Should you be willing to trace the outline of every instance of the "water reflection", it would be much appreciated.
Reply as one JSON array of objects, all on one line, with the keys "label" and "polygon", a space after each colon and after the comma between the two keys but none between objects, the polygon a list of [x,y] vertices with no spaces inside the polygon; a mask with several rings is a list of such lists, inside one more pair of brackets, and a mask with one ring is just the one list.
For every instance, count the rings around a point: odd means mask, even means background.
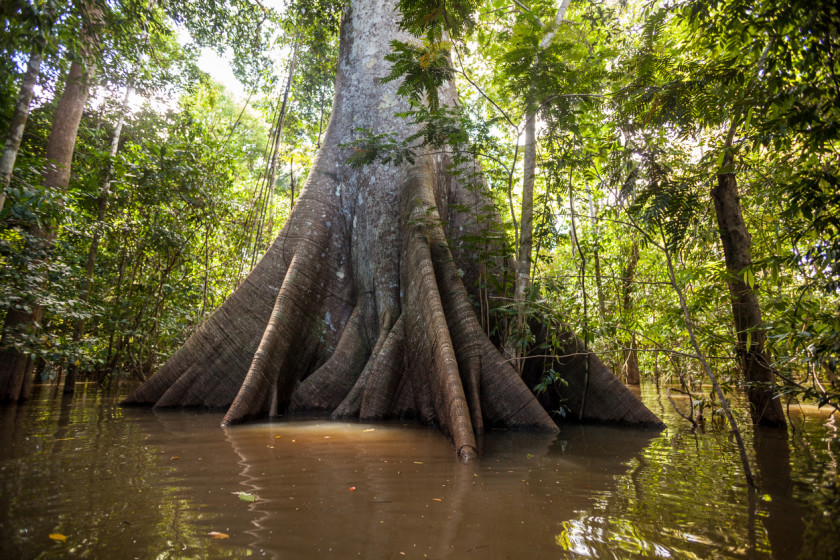
[{"label": "water reflection", "polygon": [[801,511],[793,496],[794,485],[791,476],[791,464],[787,433],[770,429],[756,428],[754,434],[754,443],[758,473],[758,482],[766,514],[761,521],[768,536],[773,557],[779,559],[794,558],[801,548],[804,529]]},{"label": "water reflection", "polygon": [[[593,426],[564,428],[556,438],[494,431],[482,439],[482,460],[466,467],[453,461],[451,445],[434,430],[411,425],[339,423],[310,419],[219,429],[220,414],[119,408],[116,401],[87,388],[71,400],[45,394],[28,405],[0,407],[0,558],[128,557],[147,558],[214,558],[256,556],[283,558],[522,558],[837,558],[840,548],[836,423],[818,410],[797,417],[797,430],[790,441],[784,432],[752,432],[751,456],[761,489],[751,494],[746,487],[735,447],[724,431],[714,428],[703,434],[694,433],[671,413],[665,415],[669,428],[660,434]],[[51,532],[67,536],[66,542],[50,541]],[[211,530],[230,536],[214,541]]]},{"label": "water reflection", "polygon": [[225,431],[225,437],[237,455],[242,489],[260,499],[250,505],[252,547],[273,555],[297,558],[318,556],[380,558],[401,553],[438,558],[461,558],[468,553],[487,558],[530,558],[559,553],[554,536],[560,524],[615,492],[615,479],[655,436],[649,433],[603,428],[571,428],[554,437],[494,432],[484,438],[482,461],[471,466],[454,463],[450,444],[432,430],[400,425],[339,424],[321,421],[239,426]]},{"label": "water reflection", "polygon": [[[45,395],[44,400],[0,408],[2,448],[0,452],[0,558],[65,558],[69,557],[184,558],[203,556],[207,540],[192,529],[196,515],[187,500],[177,497],[168,475],[173,471],[161,458],[161,450],[147,444],[151,417],[147,414],[139,423],[125,418],[115,399],[82,389],[73,399]],[[49,535],[62,535],[65,541],[52,540]]]}]

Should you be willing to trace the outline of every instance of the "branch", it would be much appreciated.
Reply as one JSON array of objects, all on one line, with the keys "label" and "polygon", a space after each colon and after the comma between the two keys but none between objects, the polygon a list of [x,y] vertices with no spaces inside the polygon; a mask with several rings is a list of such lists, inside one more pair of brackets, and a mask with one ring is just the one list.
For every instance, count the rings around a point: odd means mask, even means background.
[{"label": "branch", "polygon": [[674,400],[671,395],[671,387],[668,387],[666,391],[667,397],[672,405],[672,406],[676,413],[684,419],[691,423],[693,427],[697,427],[695,420],[691,417],[684,414],[681,411],[677,406]]},{"label": "branch", "polygon": [[470,78],[465,69],[462,58],[455,42],[452,42],[453,49],[456,53],[461,70],[459,72],[476,90],[479,94],[489,102],[503,117],[508,123],[512,127],[518,132],[518,129],[506,112],[491,98]]},{"label": "branch", "polygon": [[692,345],[700,360],[704,370],[711,381],[736,440],[746,480],[751,491],[756,487],[740,430],[730,408],[729,403],[725,396],[716,376],[710,367],[699,347],[694,331],[694,326],[684,294],[676,279],[670,252],[667,248],[667,244],[664,232],[660,223],[659,230],[663,241],[667,267],[671,283],[679,298],[680,304],[684,317],[687,331]]}]

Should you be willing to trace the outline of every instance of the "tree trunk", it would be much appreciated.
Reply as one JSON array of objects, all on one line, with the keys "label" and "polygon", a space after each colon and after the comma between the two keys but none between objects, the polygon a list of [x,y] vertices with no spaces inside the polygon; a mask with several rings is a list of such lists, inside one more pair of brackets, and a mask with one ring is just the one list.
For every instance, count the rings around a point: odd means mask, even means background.
[{"label": "tree trunk", "polygon": [[593,262],[595,270],[595,276],[599,315],[602,327],[606,325],[606,309],[599,254],[600,229],[598,223],[598,212],[591,188],[588,188],[588,194],[590,225],[593,237]]},{"label": "tree trunk", "polygon": [[[69,183],[72,159],[78,129],[88,93],[88,88],[92,75],[93,52],[99,41],[95,28],[98,13],[90,9],[84,9],[88,17],[82,31],[84,37],[82,59],[88,63],[84,66],[77,59],[72,62],[66,79],[65,88],[59,101],[45,151],[46,164],[43,174],[43,188],[48,191],[65,191]],[[10,339],[22,333],[32,334],[36,332],[43,313],[41,302],[34,302],[28,310],[11,309],[7,314],[0,343],[0,402],[12,402],[20,399],[28,358],[22,350],[10,344]],[[35,266],[46,266],[56,231],[50,222],[30,226],[27,252],[35,258]]]},{"label": "tree trunk", "polygon": [[[452,439],[458,457],[467,461],[476,455],[475,434],[488,425],[556,431],[556,425],[531,391],[482,330],[468,294],[468,287],[476,301],[480,263],[463,239],[481,234],[483,198],[447,172],[449,161],[444,155],[426,156],[415,167],[374,164],[359,169],[345,164],[353,151],[339,146],[354,138],[359,127],[378,133],[391,132],[403,138],[415,131],[409,123],[393,115],[407,106],[396,94],[397,83],[379,84],[379,78],[388,74],[389,41],[410,39],[399,28],[393,0],[360,0],[352,4],[343,21],[334,105],[322,145],[290,216],[275,242],[239,287],[164,366],[125,401],[160,406],[203,406],[227,408],[224,424],[297,411],[321,411],[335,416],[367,419],[412,416],[437,425]],[[445,102],[455,102],[454,84],[447,84],[441,93]],[[632,410],[646,412],[655,423],[659,422],[637,399]]]},{"label": "tree trunk", "polygon": [[27,66],[27,69],[23,77],[19,94],[14,110],[0,160],[0,212],[3,208],[6,196],[6,191],[9,186],[16,158],[29,113],[34,91],[34,87],[37,83],[42,59],[40,45],[32,50]]},{"label": "tree trunk", "polygon": [[[536,171],[536,123],[538,110],[534,107],[538,101],[529,93],[530,98],[526,100],[528,106],[525,127],[525,140],[523,148],[523,179],[521,213],[516,260],[516,270],[514,286],[514,301],[517,311],[516,329],[514,333],[514,345],[505,352],[512,356],[517,370],[521,373],[523,364],[520,359],[523,353],[523,348],[520,340],[524,337],[527,320],[524,303],[531,281],[533,235],[533,206]],[[539,49],[535,57],[534,64],[538,61],[540,51],[548,47],[556,34],[557,28],[562,22],[571,0],[563,0],[556,14],[554,25],[540,41]]]},{"label": "tree trunk", "polygon": [[[634,305],[633,294],[633,284],[639,257],[638,245],[634,242],[632,247],[630,256],[625,267],[622,280],[623,288],[623,307],[625,319],[630,320]],[[634,330],[630,335],[624,354],[624,362],[623,366],[625,381],[628,385],[640,385],[640,377],[638,355],[636,344],[636,335]]]},{"label": "tree trunk", "polygon": [[520,226],[520,241],[517,259],[517,271],[514,300],[519,304],[523,303],[530,284],[532,254],[533,222],[533,203],[536,168],[536,113],[530,115],[525,127],[525,142],[523,150],[523,187]]},{"label": "tree trunk", "polygon": [[513,336],[514,345],[508,343],[509,349],[508,353],[512,356],[514,365],[517,371],[521,373],[522,367],[521,357],[523,353],[523,345],[522,340],[525,335],[525,326],[527,322],[525,303],[526,296],[530,286],[531,265],[532,265],[534,191],[536,168],[536,112],[529,116],[525,126],[525,142],[523,150],[523,184],[521,208],[519,243],[516,261],[516,271],[514,291],[514,301],[517,313],[516,329],[507,336]]},{"label": "tree trunk", "polygon": [[[728,276],[728,284],[737,338],[737,350],[741,363],[752,420],[757,425],[776,427],[786,427],[786,421],[781,404],[773,387],[774,373],[764,347],[765,335],[762,325],[761,313],[753,282],[745,282],[745,276],[752,279],[751,238],[742,216],[735,173],[730,172],[718,174],[718,183],[712,192]],[[732,156],[727,154],[722,169],[731,169],[733,164]]]},{"label": "tree trunk", "polygon": [[[121,106],[121,110],[116,123],[110,147],[108,163],[105,176],[98,199],[96,224],[89,248],[82,288],[82,300],[85,304],[89,302],[94,271],[102,230],[108,207],[108,200],[110,193],[110,187],[114,171],[114,162],[118,150],[126,113],[128,109],[128,104],[131,88],[127,86]],[[67,367],[67,373],[63,390],[64,394],[70,394],[74,392],[75,381],[78,368],[76,361],[71,361]],[[75,322],[72,341],[75,346],[81,341],[85,327],[85,319],[80,319]]]},{"label": "tree trunk", "polygon": [[294,159],[292,156],[290,159],[290,196],[289,203],[290,213],[292,208],[293,210],[295,199],[295,189],[294,166]]}]

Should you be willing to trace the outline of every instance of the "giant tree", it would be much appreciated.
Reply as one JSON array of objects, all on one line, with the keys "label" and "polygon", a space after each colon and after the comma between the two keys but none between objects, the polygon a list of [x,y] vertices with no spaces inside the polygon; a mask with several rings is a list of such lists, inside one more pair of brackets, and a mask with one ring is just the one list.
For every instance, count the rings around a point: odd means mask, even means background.
[{"label": "giant tree", "polygon": [[[226,407],[225,425],[292,411],[317,411],[365,419],[410,415],[437,425],[453,440],[458,457],[466,461],[476,455],[475,434],[488,425],[556,431],[555,421],[490,339],[479,322],[472,302],[479,270],[475,252],[466,239],[481,235],[482,221],[472,209],[483,205],[481,189],[467,184],[455,170],[445,150],[429,151],[401,164],[376,162],[360,167],[347,164],[357,150],[346,146],[364,130],[402,140],[417,132],[417,126],[394,114],[407,108],[395,82],[381,80],[391,72],[386,58],[391,40],[414,41],[402,28],[392,0],[359,0],[352,3],[343,20],[333,109],[321,148],[287,223],[264,257],[239,287],[166,364],[125,402],[160,405]],[[581,357],[583,347],[569,332],[564,334],[569,357],[540,361],[539,368],[554,367],[566,380],[550,390],[552,408],[560,397],[586,420],[660,426],[658,419],[594,356]],[[452,77],[444,72],[431,96],[450,106],[457,101]],[[526,368],[525,378],[533,382],[535,368]]]}]

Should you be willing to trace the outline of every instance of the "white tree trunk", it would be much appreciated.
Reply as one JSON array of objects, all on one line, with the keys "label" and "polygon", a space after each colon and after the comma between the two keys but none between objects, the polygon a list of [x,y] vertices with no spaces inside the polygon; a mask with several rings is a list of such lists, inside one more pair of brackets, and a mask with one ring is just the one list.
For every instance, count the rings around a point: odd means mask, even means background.
[{"label": "white tree trunk", "polygon": [[35,48],[31,53],[21,85],[20,92],[15,107],[8,132],[0,159],[0,212],[3,208],[6,196],[6,190],[9,186],[16,158],[29,113],[35,86],[39,76],[42,57],[39,49]]}]

